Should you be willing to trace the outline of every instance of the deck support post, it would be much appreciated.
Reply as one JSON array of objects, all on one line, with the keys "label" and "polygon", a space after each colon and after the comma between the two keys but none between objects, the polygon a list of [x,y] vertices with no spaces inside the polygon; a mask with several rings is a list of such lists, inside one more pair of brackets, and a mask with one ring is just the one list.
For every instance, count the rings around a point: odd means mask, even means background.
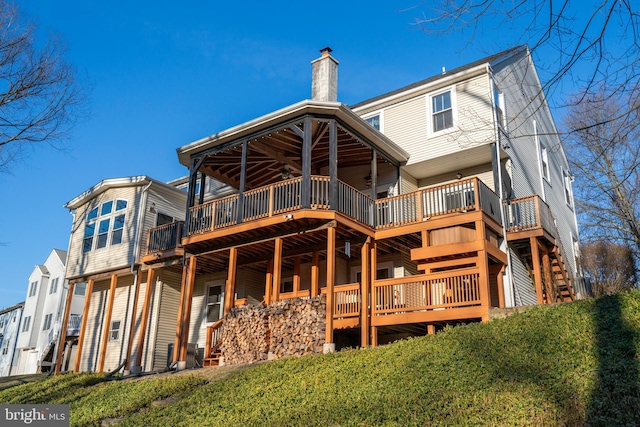
[{"label": "deck support post", "polygon": [[273,301],[275,302],[279,300],[280,289],[281,285],[282,263],[282,238],[277,237],[274,241],[274,261],[273,284]]},{"label": "deck support post", "polygon": [[[476,234],[476,239],[482,242],[482,250],[478,251],[478,259],[477,264],[480,272],[479,281],[479,285],[481,296],[481,304],[484,308],[482,317],[482,321],[485,322],[489,321],[489,309],[491,305],[491,298],[490,281],[489,277],[490,273],[488,262],[488,256],[486,235],[486,231],[484,221],[480,220],[475,222]],[[477,181],[475,184],[477,189]]]},{"label": "deck support post", "polygon": [[265,304],[270,306],[271,302],[273,289],[273,280],[274,264],[274,260],[270,259],[267,263],[267,269],[265,279]]},{"label": "deck support post", "polygon": [[134,284],[135,288],[134,293],[134,298],[132,306],[131,315],[131,323],[129,329],[129,334],[127,347],[125,361],[126,359],[124,370],[126,372],[130,370],[131,362],[131,356],[134,338],[137,313],[137,308],[141,284],[141,280],[142,273],[141,269],[137,269],[134,279]]},{"label": "deck support post", "polygon": [[185,293],[184,310],[182,319],[181,334],[180,356],[178,360],[178,364],[177,368],[178,370],[184,366],[186,368],[187,345],[189,337],[189,332],[191,311],[197,264],[197,257],[192,257],[189,265],[187,286]]},{"label": "deck support post", "polygon": [[103,325],[103,333],[99,353],[97,372],[102,372],[104,368],[104,362],[109,338],[114,299],[117,286],[118,275],[114,274],[111,276],[110,287],[108,295],[107,305]]},{"label": "deck support post", "polygon": [[[187,285],[188,275],[188,264],[183,265],[183,269],[181,281],[181,290],[179,299],[178,312],[176,323],[176,330],[174,340],[173,356],[172,357],[173,362],[177,362],[179,357],[180,352],[179,352],[181,340],[182,332],[182,320],[185,302],[186,289]],[[188,258],[190,263],[195,257]]]},{"label": "deck support post", "polygon": [[82,349],[84,341],[86,330],[88,314],[91,300],[93,286],[94,284],[94,279],[90,279],[87,284],[85,295],[85,302],[81,322],[81,324],[78,341],[76,352],[76,357],[74,365],[74,372],[78,372],[80,368],[81,359],[82,353]]},{"label": "deck support post", "polygon": [[242,144],[241,170],[240,179],[240,183],[238,191],[238,201],[236,221],[237,224],[242,224],[243,220],[244,210],[244,195],[246,184],[247,155],[248,145],[247,140],[244,140]]},{"label": "deck support post", "polygon": [[430,335],[434,335],[435,333],[435,325],[430,323],[431,324],[427,324],[427,333]]},{"label": "deck support post", "polygon": [[302,210],[310,208],[311,202],[311,167],[312,145],[312,132],[313,124],[311,116],[304,117],[303,127],[302,158],[302,168],[301,203]]},{"label": "deck support post", "polygon": [[329,125],[329,176],[330,180],[329,187],[329,208],[332,210],[337,210],[338,204],[338,188],[337,169],[338,171],[337,162],[337,125],[335,120],[330,120]]},{"label": "deck support post", "polygon": [[334,295],[336,264],[336,231],[335,227],[329,227],[327,230],[327,255],[326,266],[327,270],[326,279],[326,323],[325,344],[333,344],[333,331]]},{"label": "deck support post", "polygon": [[365,348],[370,345],[369,316],[369,300],[371,291],[370,268],[369,255],[370,257],[370,239],[367,239],[363,244],[361,251],[361,301],[360,308],[361,318],[360,322],[361,328],[361,347]]},{"label": "deck support post", "polygon": [[60,372],[64,349],[66,341],[66,337],[67,327],[69,319],[73,294],[75,286],[75,281],[70,283],[66,301],[65,310],[59,338],[58,341],[57,356],[55,362],[55,366],[54,375],[58,375]]},{"label": "deck support post", "polygon": [[312,256],[311,271],[311,279],[310,294],[312,298],[318,296],[320,292],[319,289],[319,251],[314,251]]},{"label": "deck support post", "polygon": [[[540,256],[538,248],[537,239],[534,237],[530,237],[530,243],[533,268],[533,273],[534,277],[537,300],[537,304],[540,305],[544,303],[543,294],[543,287],[541,273],[540,260]],[[546,297],[549,298],[549,296]]]},{"label": "deck support post", "polygon": [[[144,347],[147,327],[151,302],[151,295],[152,297],[155,278],[155,269],[148,269],[147,274],[145,292],[145,296],[143,304],[139,329],[138,346],[137,344],[136,356],[134,366],[137,368],[142,369],[142,358]],[[132,321],[135,326],[135,316]],[[141,287],[141,283],[139,283],[137,287]],[[181,296],[182,298],[182,291]]]},{"label": "deck support post", "polygon": [[552,269],[550,260],[549,253],[546,249],[543,249],[542,254],[542,263],[544,275],[545,282],[547,283],[546,289],[551,289],[552,295],[548,297],[550,303],[556,303],[559,296],[556,292],[556,289],[552,275]]},{"label": "deck support post", "polygon": [[229,261],[228,272],[225,289],[224,304],[223,311],[223,315],[225,315],[234,307],[235,299],[236,280],[237,274],[237,252],[238,252],[236,247],[230,247]]},{"label": "deck support post", "polygon": [[296,256],[294,261],[293,282],[293,291],[296,296],[300,290],[301,282],[300,270],[301,264],[301,258],[298,254],[298,256]]},{"label": "deck support post", "polygon": [[[376,299],[376,290],[375,286],[377,279],[377,242],[374,240],[369,243],[369,276],[370,284],[369,284],[371,296],[371,317],[373,321],[373,309]],[[377,347],[378,343],[378,328],[374,326],[370,326],[370,343],[371,347]]]}]

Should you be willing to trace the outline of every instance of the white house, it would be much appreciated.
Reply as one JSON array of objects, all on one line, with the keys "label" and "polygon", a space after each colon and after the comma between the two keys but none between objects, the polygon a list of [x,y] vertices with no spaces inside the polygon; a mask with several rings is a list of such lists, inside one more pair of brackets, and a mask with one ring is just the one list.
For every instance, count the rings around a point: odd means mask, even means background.
[{"label": "white house", "polygon": [[7,376],[10,374],[12,365],[14,360],[15,350],[22,314],[24,306],[24,301],[13,306],[0,311],[0,376]]}]

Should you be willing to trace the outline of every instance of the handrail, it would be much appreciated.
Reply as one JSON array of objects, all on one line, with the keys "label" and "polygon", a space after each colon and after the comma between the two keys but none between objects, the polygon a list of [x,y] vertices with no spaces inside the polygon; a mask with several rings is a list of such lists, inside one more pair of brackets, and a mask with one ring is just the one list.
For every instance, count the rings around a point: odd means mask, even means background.
[{"label": "handrail", "polygon": [[216,350],[220,347],[221,343],[221,333],[220,329],[223,324],[223,319],[220,319],[211,325],[207,326],[207,331],[205,347],[205,358],[209,358],[212,357]]},{"label": "handrail", "polygon": [[149,234],[147,248],[147,252],[148,254],[156,252],[160,252],[181,247],[182,230],[184,221],[174,221],[174,222],[155,227],[149,230]]}]

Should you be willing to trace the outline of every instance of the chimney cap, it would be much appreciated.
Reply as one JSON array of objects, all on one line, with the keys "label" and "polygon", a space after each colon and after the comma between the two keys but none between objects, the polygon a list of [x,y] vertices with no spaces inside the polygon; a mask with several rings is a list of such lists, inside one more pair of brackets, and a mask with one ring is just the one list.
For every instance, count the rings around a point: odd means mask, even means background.
[{"label": "chimney cap", "polygon": [[324,55],[325,54],[330,54],[332,51],[332,49],[328,46],[324,48],[319,51]]}]

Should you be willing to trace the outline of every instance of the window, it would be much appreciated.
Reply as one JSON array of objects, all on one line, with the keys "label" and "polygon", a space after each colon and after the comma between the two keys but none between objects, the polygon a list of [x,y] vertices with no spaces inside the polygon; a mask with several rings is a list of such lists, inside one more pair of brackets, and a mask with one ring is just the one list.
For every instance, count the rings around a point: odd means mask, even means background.
[{"label": "window", "polygon": [[568,171],[563,169],[562,171],[565,201],[571,208],[573,205],[572,200],[573,200],[571,184],[572,179]]},{"label": "window", "polygon": [[43,327],[42,330],[45,331],[50,329],[51,328],[52,314],[53,313],[50,313],[46,315],[43,323]]},{"label": "window", "polygon": [[35,296],[35,295],[37,291],[38,282],[36,281],[32,282],[31,282],[28,296],[30,297]]},{"label": "window", "polygon": [[4,317],[0,322],[0,329],[4,327]]},{"label": "window", "polygon": [[58,286],[59,278],[56,278],[51,281],[49,290],[49,294],[55,294],[57,291]]},{"label": "window", "polygon": [[221,310],[224,296],[223,291],[221,285],[213,285],[208,288],[206,304],[206,322],[211,323],[215,322],[221,318]]},{"label": "window", "polygon": [[8,342],[5,342],[3,347],[2,350],[2,355],[6,355],[8,352]]},{"label": "window", "polygon": [[109,340],[110,342],[119,341],[120,339],[121,320],[115,320],[110,323],[112,324],[111,325],[109,335]]},{"label": "window", "polygon": [[550,181],[550,177],[548,159],[548,155],[546,147],[545,147],[541,145],[540,161],[541,173],[544,178],[548,181]]},{"label": "window", "polygon": [[436,133],[453,127],[453,100],[452,91],[448,89],[448,91],[435,95],[431,97],[432,132]]},{"label": "window", "polygon": [[158,212],[156,218],[156,226],[159,226],[172,223],[174,222],[174,217],[160,212]]},{"label": "window", "polygon": [[22,332],[26,332],[29,330],[30,326],[31,316],[27,316],[29,317],[24,318],[23,329],[22,327]]},{"label": "window", "polygon": [[85,296],[86,292],[86,288],[87,284],[83,282],[84,283],[76,283],[74,290],[74,295],[83,296]]},{"label": "window", "polygon": [[380,115],[378,114],[364,119],[366,122],[380,132],[381,128]]},{"label": "window", "polygon": [[[116,245],[122,243],[125,221],[125,212],[128,202],[124,200],[119,199],[115,201],[109,201],[102,203],[99,209],[97,207],[93,209],[87,214],[85,228],[83,243],[83,252],[88,252],[94,249],[106,248],[109,245]],[[96,242],[94,247],[94,237],[96,234],[96,223],[98,226]]]}]

